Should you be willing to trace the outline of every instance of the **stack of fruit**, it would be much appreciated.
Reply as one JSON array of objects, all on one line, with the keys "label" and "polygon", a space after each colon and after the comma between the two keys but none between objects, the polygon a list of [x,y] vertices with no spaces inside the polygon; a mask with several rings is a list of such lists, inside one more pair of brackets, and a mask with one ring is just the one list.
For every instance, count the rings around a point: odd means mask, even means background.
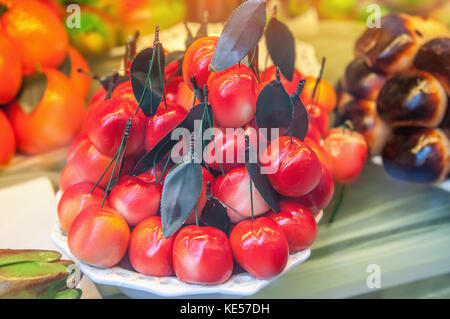
[{"label": "stack of fruit", "polygon": [[372,155],[381,154],[386,171],[392,176],[409,182],[426,183],[438,182],[447,178],[450,171],[450,113],[448,105],[450,90],[450,46],[449,29],[434,20],[401,14],[392,14],[381,18],[381,28],[368,29],[357,41],[355,47],[356,58],[348,65],[341,81],[341,91],[339,100],[338,113],[344,120],[348,119],[352,121],[356,130],[363,134],[367,140]]},{"label": "stack of fruit", "polygon": [[[339,176],[343,182],[353,180],[360,172],[366,151],[352,142],[353,135],[342,129],[330,132],[325,143],[333,153],[329,155],[320,144],[328,129],[328,112],[335,107],[336,95],[332,87],[324,80],[307,77],[306,87],[301,74],[293,67],[295,54],[292,35],[283,23],[272,17],[265,33],[269,53],[277,67],[270,67],[260,75],[257,64],[258,40],[262,37],[266,23],[265,0],[251,0],[243,3],[229,19],[220,38],[199,33],[183,54],[174,52],[165,55],[156,31],[154,46],[138,53],[131,63],[130,72],[131,78],[112,76],[110,90],[100,89],[91,100],[83,131],[72,144],[67,155],[67,164],[61,176],[60,187],[63,192],[58,208],[59,224],[68,234],[68,244],[72,253],[83,262],[100,267],[112,267],[121,261],[127,252],[132,267],[141,274],[152,276],[176,276],[182,281],[201,284],[215,284],[225,282],[237,268],[234,261],[256,278],[270,278],[282,272],[291,254],[307,249],[315,240],[317,229],[315,217],[331,200],[334,189],[333,175]],[[363,150],[364,154],[351,169],[339,163],[355,153],[354,149]],[[188,131],[181,141],[170,139],[176,128]],[[186,96],[187,87],[190,102],[182,106],[176,103],[180,95]],[[204,138],[208,128],[214,133]],[[181,160],[175,162],[174,155],[181,155]],[[271,135],[260,128],[270,128]]]},{"label": "stack of fruit", "polygon": [[68,144],[79,131],[84,117],[86,108],[84,100],[89,90],[90,78],[76,71],[78,69],[89,70],[86,62],[79,53],[68,45],[68,38],[63,26],[54,12],[41,2],[33,0],[13,1],[1,0],[0,5],[1,9],[0,20],[2,31],[0,35],[0,106],[0,124],[0,165],[8,163],[15,153],[17,147],[21,151],[28,154],[36,154],[48,151]]}]

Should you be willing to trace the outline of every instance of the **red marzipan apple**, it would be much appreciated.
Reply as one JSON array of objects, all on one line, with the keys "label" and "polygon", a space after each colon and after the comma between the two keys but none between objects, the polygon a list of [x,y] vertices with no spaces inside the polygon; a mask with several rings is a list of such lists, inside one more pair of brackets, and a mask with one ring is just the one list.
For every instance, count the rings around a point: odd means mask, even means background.
[{"label": "red marzipan apple", "polygon": [[201,90],[206,83],[211,73],[208,68],[215,50],[217,42],[219,38],[216,36],[210,36],[196,39],[187,50],[183,60],[182,71],[185,83],[193,91],[193,86],[191,80],[192,77],[194,77],[197,85]]},{"label": "red marzipan apple", "polygon": [[312,245],[315,240],[317,232],[317,227],[315,219],[309,210],[304,206],[293,201],[286,200],[282,200],[279,202],[280,208],[280,213],[271,212],[266,216],[277,223],[286,237],[289,245],[289,252],[294,253],[306,249]]},{"label": "red marzipan apple", "polygon": [[111,189],[111,193],[109,195],[109,199],[111,206],[121,213],[129,225],[132,226],[136,225],[146,218],[158,214],[162,189],[160,184],[155,183],[154,175],[144,174],[137,176],[125,176],[121,177],[116,185]]},{"label": "red marzipan apple", "polygon": [[162,229],[161,216],[153,216],[145,219],[138,224],[133,230],[131,234],[129,249],[129,257],[131,264],[135,270],[144,275],[157,277],[170,276],[174,275],[172,259],[173,244],[176,234],[173,235],[167,238],[164,237]]},{"label": "red marzipan apple", "polygon": [[126,124],[129,118],[133,120],[126,146],[125,151],[125,155],[135,155],[143,152],[143,145],[145,134],[145,129],[147,122],[147,118],[140,114],[135,116],[136,104],[131,102],[129,98],[121,97],[113,97],[104,101],[93,109],[90,109],[85,120],[85,130],[93,144],[102,152],[109,155],[114,155],[117,151],[121,143]]},{"label": "red marzipan apple", "polygon": [[102,208],[98,205],[91,205],[80,212],[71,225],[68,235],[68,245],[73,255],[82,261],[95,266],[107,268],[114,266],[124,257],[128,247],[130,235],[130,230],[128,225],[120,213],[111,208],[104,207]]},{"label": "red marzipan apple", "polygon": [[[251,210],[250,185],[250,179],[247,170],[244,166],[232,170],[223,176],[221,175],[216,178],[213,190],[213,195],[233,209],[227,208],[227,213],[232,223],[236,223],[244,219],[250,218],[252,213]],[[253,212],[254,216],[258,216],[268,212],[270,208],[261,196],[253,183],[252,191],[253,197]]]},{"label": "red marzipan apple", "polygon": [[165,103],[162,101],[155,115],[149,118],[145,132],[145,150],[147,151],[153,148],[160,140],[180,123],[186,118],[187,112],[183,107],[175,103],[169,102],[167,104],[167,108],[165,107]]},{"label": "red marzipan apple", "polygon": [[225,282],[231,275],[233,268],[233,257],[229,240],[223,231],[213,227],[201,227],[192,225],[181,229],[175,238],[173,246],[173,265],[176,276],[181,280],[189,283],[202,284],[217,284]]},{"label": "red marzipan apple", "polygon": [[296,197],[304,195],[313,190],[318,184],[321,177],[321,165],[318,158],[312,149],[303,142],[295,138],[291,138],[288,136],[282,136],[270,144],[267,149],[266,153],[262,154],[262,165],[269,171],[267,175],[272,185],[277,192],[285,196],[292,197]]},{"label": "red marzipan apple", "polygon": [[331,171],[335,180],[339,183],[349,183],[355,180],[361,173],[367,154],[368,148],[367,143],[363,136],[356,132],[341,128],[334,128],[329,131],[324,141],[324,148],[329,155],[331,166]]},{"label": "red marzipan apple", "polygon": [[334,181],[331,173],[329,169],[322,162],[322,176],[319,183],[312,191],[305,195],[297,198],[293,198],[291,199],[306,206],[312,213],[316,215],[329,204],[332,199],[334,191]]},{"label": "red marzipan apple", "polygon": [[278,225],[273,221],[266,217],[260,217],[253,220],[244,220],[237,224],[233,229],[230,235],[230,242],[235,260],[247,271],[258,279],[267,279],[275,276],[282,272],[286,265],[288,260],[289,248],[287,239]]},{"label": "red marzipan apple", "polygon": [[251,69],[243,65],[236,65],[223,71],[212,73],[208,80],[209,96],[209,101],[212,107],[215,121],[219,127],[241,127],[251,121],[254,116],[256,109],[256,79]]},{"label": "red marzipan apple", "polygon": [[[96,205],[100,206],[103,200],[105,193],[103,189],[96,187],[93,191],[94,184],[83,182],[71,186],[66,190],[64,192],[58,204],[58,216],[60,224],[64,231],[68,232],[76,216],[85,208],[92,205]],[[109,206],[107,199],[103,205]]]}]

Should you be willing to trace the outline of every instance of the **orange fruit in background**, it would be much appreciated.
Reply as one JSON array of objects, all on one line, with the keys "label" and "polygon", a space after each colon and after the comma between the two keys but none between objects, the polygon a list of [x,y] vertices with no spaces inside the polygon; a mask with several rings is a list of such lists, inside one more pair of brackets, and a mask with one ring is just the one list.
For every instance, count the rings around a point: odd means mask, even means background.
[{"label": "orange fruit in background", "polygon": [[25,113],[16,101],[7,106],[7,111],[16,134],[18,148],[25,153],[33,154],[37,154],[61,147],[69,143],[80,130],[86,109],[84,101],[80,94],[73,87],[73,83],[62,73],[55,69],[44,69],[43,72],[47,78],[47,84],[44,95],[33,111],[29,114]]},{"label": "orange fruit in background", "polygon": [[81,69],[86,72],[90,72],[90,69],[86,61],[82,55],[78,51],[72,47],[68,47],[68,53],[71,63],[70,79],[73,83],[75,87],[84,99],[88,95],[92,78],[87,75],[79,72],[76,70]]},{"label": "orange fruit in background", "polygon": [[0,109],[0,166],[8,163],[10,159],[14,156],[15,152],[16,146],[15,138],[13,129],[9,121],[4,112]]},{"label": "orange fruit in background", "polygon": [[22,62],[24,74],[31,74],[36,70],[36,66],[47,67],[57,67],[62,63],[67,53],[68,45],[68,37],[63,25],[56,15],[45,5],[35,0],[23,0],[19,1],[2,1],[2,4],[7,5],[7,10],[1,16],[0,23],[4,33],[11,41],[15,45],[16,51]]},{"label": "orange fruit in background", "polygon": [[317,78],[309,76],[305,77],[306,83],[301,95],[302,100],[305,105],[310,104],[316,104],[325,109],[329,113],[335,108],[337,99],[336,93],[333,86],[326,80],[322,78],[316,90],[316,95],[314,99],[312,99],[314,88],[316,84]]},{"label": "orange fruit in background", "polygon": [[13,45],[8,38],[1,34],[0,35],[0,104],[5,104],[11,101],[15,97],[19,90],[21,86],[22,82],[22,65],[20,60]]}]

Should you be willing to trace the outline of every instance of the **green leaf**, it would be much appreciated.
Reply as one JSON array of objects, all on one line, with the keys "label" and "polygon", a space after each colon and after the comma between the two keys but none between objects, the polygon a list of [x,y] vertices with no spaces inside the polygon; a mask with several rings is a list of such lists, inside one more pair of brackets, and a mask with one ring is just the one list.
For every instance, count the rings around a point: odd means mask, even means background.
[{"label": "green leaf", "polygon": [[166,238],[172,235],[182,226],[193,210],[200,196],[203,182],[202,169],[200,164],[188,162],[189,163],[182,163],[176,167],[166,176],[162,192],[161,207],[161,213],[163,233]]},{"label": "green leaf", "polygon": [[81,297],[82,293],[83,292],[79,289],[68,289],[57,292],[56,295],[55,293],[54,299],[78,299]]},{"label": "green leaf", "polygon": [[61,258],[61,254],[55,251],[35,250],[22,250],[4,249],[0,249],[0,266],[25,261],[48,262],[53,262],[58,260]]},{"label": "green leaf", "polygon": [[42,73],[36,73],[36,74],[25,76],[23,80],[23,84],[22,88],[17,97],[17,101],[19,105],[24,112],[28,114],[32,112],[36,108],[43,98],[46,91],[47,85],[47,76]]}]

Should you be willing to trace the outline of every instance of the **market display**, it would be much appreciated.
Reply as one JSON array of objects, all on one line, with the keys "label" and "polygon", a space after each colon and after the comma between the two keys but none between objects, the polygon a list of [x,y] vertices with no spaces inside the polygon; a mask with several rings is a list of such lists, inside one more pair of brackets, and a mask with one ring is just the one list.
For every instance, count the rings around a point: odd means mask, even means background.
[{"label": "market display", "polygon": [[[287,265],[289,255],[309,248],[315,240],[317,229],[315,218],[332,200],[334,189],[333,176],[344,176],[338,182],[347,183],[359,176],[366,154],[365,142],[357,133],[341,127],[343,139],[333,137],[339,133],[328,132],[328,114],[335,108],[336,94],[332,86],[321,77],[304,76],[294,68],[294,62],[271,66],[261,72],[257,64],[258,39],[265,36],[272,61],[278,61],[281,50],[273,47],[273,32],[289,47],[292,36],[287,28],[273,15],[264,33],[265,6],[263,1],[249,1],[237,8],[225,27],[221,37],[208,36],[200,31],[195,38],[187,42],[187,51],[175,54],[164,50],[156,32],[154,46],[135,53],[131,51],[132,61],[128,63],[130,77],[116,74],[109,77],[109,83],[97,91],[92,98],[82,131],[69,148],[66,166],[61,175],[60,188],[63,192],[58,207],[58,215],[61,226],[66,232],[71,253],[84,263],[105,268],[116,266],[126,254],[134,270],[148,276],[175,276],[181,281],[197,284],[219,284],[227,281],[231,276],[244,270],[260,280],[279,275]],[[253,18],[261,24],[248,40],[239,37]],[[175,129],[185,128],[189,134],[178,141],[170,138]],[[179,95],[186,95],[186,88],[191,92],[189,104],[181,105],[177,103]],[[337,163],[343,159],[351,163],[351,172],[344,171]],[[215,129],[213,135],[202,140],[207,128]],[[273,129],[279,130],[282,136],[273,135]],[[171,86],[173,81],[184,86]],[[182,159],[175,162],[174,154]],[[270,128],[266,133],[259,128]],[[234,129],[232,136],[226,132]]]}]

